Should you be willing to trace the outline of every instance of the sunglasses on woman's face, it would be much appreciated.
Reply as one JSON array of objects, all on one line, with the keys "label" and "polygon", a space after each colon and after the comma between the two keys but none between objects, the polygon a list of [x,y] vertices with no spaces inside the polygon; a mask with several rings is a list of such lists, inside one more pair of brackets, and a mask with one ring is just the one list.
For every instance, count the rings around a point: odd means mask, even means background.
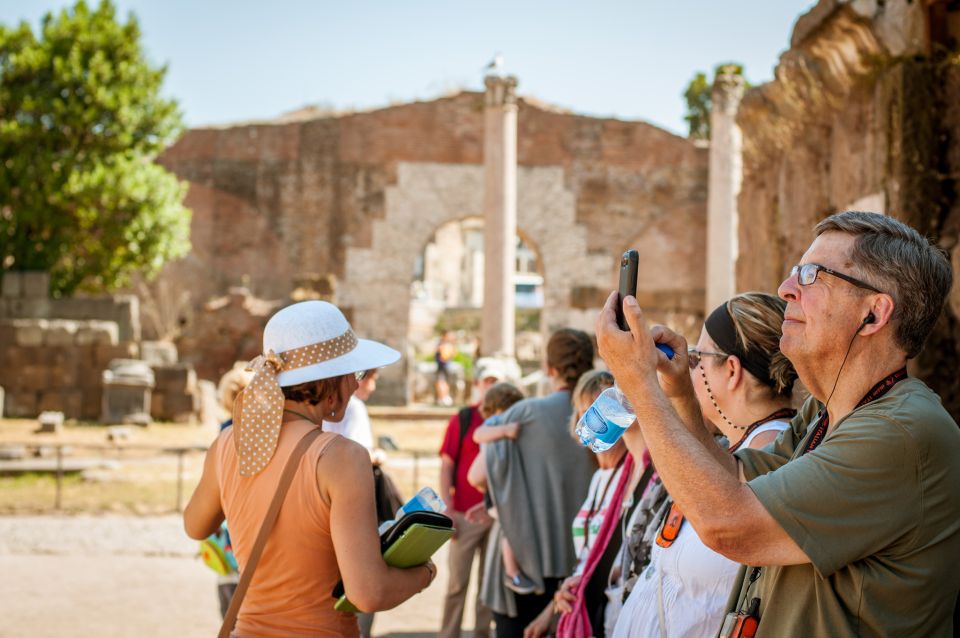
[{"label": "sunglasses on woman's face", "polygon": [[692,347],[688,349],[688,363],[690,369],[695,369],[700,363],[703,356],[713,356],[726,358],[729,355],[722,353],[711,352],[696,350],[698,349]]}]

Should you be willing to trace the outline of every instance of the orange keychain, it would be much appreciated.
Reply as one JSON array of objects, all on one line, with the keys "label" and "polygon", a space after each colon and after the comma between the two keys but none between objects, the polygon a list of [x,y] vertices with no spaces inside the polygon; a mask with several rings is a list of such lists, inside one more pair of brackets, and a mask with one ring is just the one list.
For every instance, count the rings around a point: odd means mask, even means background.
[{"label": "orange keychain", "polygon": [[666,518],[658,533],[656,540],[657,545],[664,548],[669,548],[678,536],[684,520],[684,516],[676,503],[672,503],[670,509]]}]

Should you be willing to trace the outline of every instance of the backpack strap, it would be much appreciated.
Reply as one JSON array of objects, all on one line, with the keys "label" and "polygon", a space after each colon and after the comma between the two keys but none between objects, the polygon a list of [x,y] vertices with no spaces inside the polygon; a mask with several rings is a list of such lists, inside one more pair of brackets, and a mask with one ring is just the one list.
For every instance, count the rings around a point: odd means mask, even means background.
[{"label": "backpack strap", "polygon": [[468,406],[461,408],[458,412],[458,416],[459,434],[457,450],[457,457],[454,461],[453,466],[453,472],[452,483],[455,485],[459,462],[461,456],[463,444],[472,422],[472,407]]},{"label": "backpack strap", "polygon": [[460,409],[458,413],[459,427],[459,434],[458,451],[461,449],[466,436],[472,422],[472,417],[473,407],[467,406]]},{"label": "backpack strap", "polygon": [[301,458],[312,443],[323,431],[318,427],[304,435],[286,462],[278,484],[277,490],[266,514],[246,565],[242,571],[238,586],[233,596],[219,633],[219,638],[229,638],[230,634],[234,628],[239,610],[269,536],[275,523],[287,492],[297,471]]}]

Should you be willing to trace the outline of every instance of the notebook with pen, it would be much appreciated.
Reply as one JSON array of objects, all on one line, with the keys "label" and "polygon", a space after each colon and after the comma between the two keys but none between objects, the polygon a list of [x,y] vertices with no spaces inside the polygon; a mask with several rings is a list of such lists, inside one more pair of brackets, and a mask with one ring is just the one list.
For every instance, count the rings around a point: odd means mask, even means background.
[{"label": "notebook with pen", "polygon": [[[385,562],[392,567],[406,568],[424,564],[454,533],[453,521],[445,515],[430,511],[414,511],[406,514],[384,532],[381,538],[381,550]],[[360,611],[346,598],[341,580],[331,594],[338,600],[333,607],[338,611],[354,613]]]}]

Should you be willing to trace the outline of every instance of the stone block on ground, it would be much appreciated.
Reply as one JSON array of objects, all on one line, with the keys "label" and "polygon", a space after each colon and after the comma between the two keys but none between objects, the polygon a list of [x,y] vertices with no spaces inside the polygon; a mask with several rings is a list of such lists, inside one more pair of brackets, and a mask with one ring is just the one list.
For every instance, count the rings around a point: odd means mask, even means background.
[{"label": "stone block on ground", "polygon": [[176,363],[171,365],[158,365],[152,366],[155,376],[157,390],[168,394],[185,394],[192,393],[196,390],[197,380],[196,372],[190,363]]},{"label": "stone block on ground", "polygon": [[103,385],[101,421],[108,424],[132,422],[138,424],[146,424],[150,422],[151,392],[155,382],[154,373],[145,362],[137,360],[118,359],[111,362],[108,369],[102,373]]},{"label": "stone block on ground", "polygon": [[163,419],[180,423],[187,423],[195,421],[200,409],[200,398],[197,392],[196,394],[166,394],[164,397],[164,406]]},{"label": "stone block on ground", "polygon": [[36,433],[58,433],[62,430],[64,419],[64,413],[57,411],[43,411],[38,417],[39,428]]},{"label": "stone block on ground", "polygon": [[140,344],[140,358],[152,366],[163,366],[176,364],[178,360],[178,354],[176,345],[168,341],[142,341]]}]

